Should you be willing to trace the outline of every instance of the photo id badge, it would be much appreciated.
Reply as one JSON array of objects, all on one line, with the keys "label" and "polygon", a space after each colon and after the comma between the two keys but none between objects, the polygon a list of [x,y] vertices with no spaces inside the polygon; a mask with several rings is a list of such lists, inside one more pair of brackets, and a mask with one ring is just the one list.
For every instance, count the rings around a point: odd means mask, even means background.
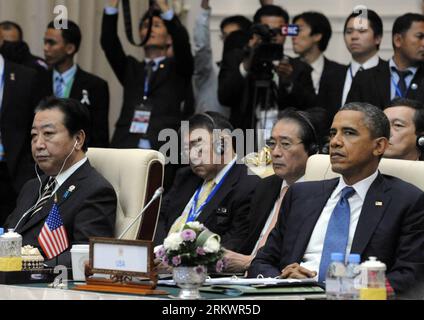
[{"label": "photo id badge", "polygon": [[147,106],[143,104],[140,104],[140,105],[136,107],[131,125],[130,129],[130,133],[139,134],[146,134],[148,130],[151,114],[151,109]]}]

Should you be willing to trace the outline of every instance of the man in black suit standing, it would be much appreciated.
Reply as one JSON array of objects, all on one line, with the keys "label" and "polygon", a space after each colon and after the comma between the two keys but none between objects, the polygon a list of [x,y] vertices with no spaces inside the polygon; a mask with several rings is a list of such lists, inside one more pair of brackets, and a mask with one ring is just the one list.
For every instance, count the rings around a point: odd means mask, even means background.
[{"label": "man in black suit standing", "polygon": [[44,39],[44,53],[46,61],[51,69],[47,76],[46,84],[47,96],[53,95],[59,98],[72,98],[78,100],[88,108],[90,112],[91,126],[90,125],[91,137],[88,143],[88,147],[108,147],[109,143],[109,124],[108,120],[109,110],[109,90],[107,82],[100,78],[81,69],[78,65],[74,63],[74,57],[79,50],[82,38],[80,28],[74,21],[67,20],[68,28],[60,29],[56,29],[53,21],[48,24]]},{"label": "man in black suit standing", "polygon": [[[113,187],[90,164],[85,154],[87,150],[87,134],[90,124],[90,114],[86,107],[74,99],[62,99],[50,98],[37,107],[31,131],[32,155],[38,166],[44,174],[26,183],[19,196],[17,206],[6,222],[6,226],[14,229],[22,235],[24,245],[40,246],[37,239],[44,224],[55,202],[57,205],[68,237],[69,249],[73,244],[88,243],[89,237],[114,237],[114,231],[117,199]],[[70,266],[70,255],[68,250],[60,255],[57,260],[50,263]]]},{"label": "man in black suit standing", "polygon": [[221,236],[221,242],[224,247],[234,251],[239,251],[246,238],[249,223],[247,217],[249,210],[251,197],[260,179],[258,176],[248,171],[248,167],[244,164],[238,164],[231,137],[232,126],[224,117],[217,113],[210,112],[194,115],[189,121],[189,132],[182,132],[184,140],[184,149],[188,153],[190,166],[178,171],[172,188],[163,200],[154,244],[162,244],[167,234],[180,231],[186,222],[195,221],[202,223],[213,232]]},{"label": "man in black suit standing", "polygon": [[[28,134],[31,127],[34,109],[41,98],[40,90],[39,90],[35,71],[20,65],[11,62],[6,59],[0,53],[0,225],[2,225],[6,218],[13,210],[16,205],[16,197],[25,182],[35,176],[30,150],[30,138]],[[2,45],[2,36],[0,32],[0,48]]]},{"label": "man in black suit standing", "polygon": [[225,254],[227,261],[227,266],[226,270],[230,272],[244,272],[249,268],[250,264],[257,252],[265,243],[270,232],[275,226],[278,216],[281,203],[288,188],[295,183],[302,182],[306,167],[306,163],[309,156],[319,151],[316,131],[310,119],[310,115],[306,112],[286,109],[280,114],[279,118],[272,131],[271,138],[266,142],[271,151],[272,164],[275,174],[260,181],[252,198],[250,210],[248,218],[249,222],[249,229],[247,237],[238,254],[228,249]]},{"label": "man in black suit standing", "polygon": [[[255,63],[258,48],[263,40],[258,34],[258,29],[246,43],[247,50],[251,53],[246,55],[246,50],[235,48],[231,50],[224,51],[223,59],[219,76],[219,99],[222,104],[231,107],[231,115],[230,119],[234,127],[244,129],[267,129],[265,138],[269,138],[271,129],[277,118],[278,111],[288,107],[303,109],[316,106],[316,98],[311,77],[311,68],[304,62],[285,56],[281,61],[277,61],[266,77],[271,76],[271,85],[269,91],[262,86],[262,80],[263,71],[258,69],[260,63]],[[274,44],[284,46],[286,36],[282,34],[282,27],[290,22],[288,12],[278,6],[272,5],[265,5],[258,10],[254,17],[254,22],[262,31],[266,25],[275,34],[270,41]],[[227,38],[226,42],[235,41],[235,37],[240,35],[234,33]]]},{"label": "man in black suit standing", "polygon": [[390,134],[390,125],[388,119],[380,109],[372,105],[361,103],[346,104],[336,115],[330,131],[330,158],[333,171],[342,174],[340,178],[314,182],[307,182],[291,186],[283,200],[279,219],[266,244],[253,261],[248,275],[255,277],[260,274],[271,277],[280,276],[284,278],[312,278],[318,275],[318,281],[324,281],[332,252],[356,253],[361,255],[362,261],[373,255],[386,264],[388,282],[397,293],[404,293],[423,279],[424,254],[422,250],[424,243],[424,193],[416,187],[397,178],[380,174],[378,170],[379,162],[387,147]]},{"label": "man in black suit standing", "polygon": [[293,23],[299,26],[299,35],[292,37],[293,47],[294,52],[299,54],[301,60],[307,63],[312,69],[311,75],[314,86],[315,92],[318,97],[317,106],[321,107],[327,110],[327,123],[329,129],[333,118],[340,107],[340,101],[335,101],[332,97],[336,91],[340,91],[341,86],[340,81],[340,75],[344,75],[347,67],[326,58],[324,54],[327,48],[332,35],[332,30],[331,25],[327,17],[321,13],[309,11],[293,17]]},{"label": "man in black suit standing", "polygon": [[394,51],[394,55],[389,61],[379,65],[375,68],[371,69],[359,74],[353,83],[351,91],[348,97],[348,101],[357,101],[371,103],[383,109],[393,99],[397,97],[412,99],[424,103],[424,15],[412,13],[407,13],[397,18],[394,23],[392,33],[392,40]]}]

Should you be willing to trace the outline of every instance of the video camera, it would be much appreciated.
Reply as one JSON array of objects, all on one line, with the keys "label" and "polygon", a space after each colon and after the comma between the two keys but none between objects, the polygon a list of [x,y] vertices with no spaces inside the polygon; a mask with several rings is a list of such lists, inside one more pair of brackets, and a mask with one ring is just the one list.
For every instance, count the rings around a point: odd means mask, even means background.
[{"label": "video camera", "polygon": [[281,61],[284,56],[284,50],[283,45],[271,42],[277,35],[290,36],[297,36],[299,33],[299,26],[294,24],[286,25],[281,28],[271,28],[267,25],[263,24],[255,24],[251,27],[250,34],[253,35],[257,35],[261,38],[261,42],[255,50],[253,54],[252,65],[251,71],[255,78],[261,80],[267,80],[272,79],[272,71],[274,67],[273,61]]}]

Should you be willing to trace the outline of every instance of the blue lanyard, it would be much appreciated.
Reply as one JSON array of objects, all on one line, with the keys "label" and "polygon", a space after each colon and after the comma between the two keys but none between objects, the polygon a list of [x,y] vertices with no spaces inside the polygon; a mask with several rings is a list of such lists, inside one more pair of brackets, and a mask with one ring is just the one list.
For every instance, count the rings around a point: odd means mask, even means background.
[{"label": "blue lanyard", "polygon": [[393,76],[391,76],[391,80],[393,85],[394,85],[397,96],[401,98],[404,98],[400,90],[400,89],[396,83],[393,78]]},{"label": "blue lanyard", "polygon": [[352,65],[350,65],[349,70],[351,78],[351,80],[352,82],[354,78],[352,70]]},{"label": "blue lanyard", "polygon": [[147,100],[149,93],[149,83],[150,79],[149,79],[146,74],[144,86],[144,90],[143,99],[146,100]]},{"label": "blue lanyard", "polygon": [[193,200],[193,203],[191,207],[189,215],[186,221],[186,223],[195,221],[202,211],[203,209],[210,201],[221,187],[232,168],[233,168],[234,164],[233,164],[225,174],[220,181],[213,189],[203,204],[196,210],[197,205],[199,196],[202,189],[201,185],[197,190]]}]

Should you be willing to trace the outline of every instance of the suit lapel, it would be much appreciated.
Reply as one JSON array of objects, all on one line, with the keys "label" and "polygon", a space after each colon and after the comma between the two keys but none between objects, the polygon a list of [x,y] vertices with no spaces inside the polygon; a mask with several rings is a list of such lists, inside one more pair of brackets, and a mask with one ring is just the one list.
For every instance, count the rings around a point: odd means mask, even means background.
[{"label": "suit lapel", "polygon": [[374,83],[376,83],[379,100],[377,106],[382,107],[386,105],[390,102],[391,98],[391,77],[389,65],[387,62],[380,59],[378,66],[375,69],[374,78]]},{"label": "suit lapel", "polygon": [[66,192],[71,186],[75,187],[74,191],[76,191],[81,183],[81,181],[87,177],[91,167],[88,161],[81,166],[81,167],[64,182],[56,192],[56,194],[49,199],[49,200],[38,213],[23,225],[20,231],[22,233],[30,229],[36,225],[41,221],[45,220],[49,214],[53,206],[55,197],[57,197],[58,205],[59,208],[68,200],[72,197],[73,192],[65,196]]},{"label": "suit lapel", "polygon": [[295,261],[301,261],[303,257],[312,234],[316,224],[329,198],[337,185],[339,181],[339,177],[331,180],[326,180],[320,193],[315,197],[310,197],[304,202],[301,205],[302,209],[298,212],[296,208],[296,214],[299,214],[298,221],[298,234],[292,251]]},{"label": "suit lapel", "polygon": [[[420,92],[422,92],[424,85],[424,67],[420,66],[417,71],[408,89],[407,94],[407,98],[411,99],[420,100],[419,96],[418,98]],[[417,87],[414,89],[411,88],[414,83]]]},{"label": "suit lapel", "polygon": [[362,254],[382,217],[389,205],[391,200],[389,196],[385,194],[386,187],[387,187],[381,174],[380,173],[371,186],[366,195],[366,196],[355,232],[352,245],[351,252],[354,253]]},{"label": "suit lapel", "polygon": [[168,78],[168,71],[170,67],[170,62],[168,58],[159,63],[158,67],[156,71],[152,73],[152,77],[150,81],[150,92],[152,92],[164,81]]},{"label": "suit lapel", "polygon": [[15,91],[14,87],[15,89],[14,83],[16,79],[16,75],[13,69],[9,63],[5,60],[4,65],[4,85],[3,92],[2,105],[0,111],[1,111],[0,116],[1,114],[0,118],[3,118],[4,114],[5,114],[9,111],[8,106],[12,105],[14,105],[9,103],[9,100],[13,98]]}]

